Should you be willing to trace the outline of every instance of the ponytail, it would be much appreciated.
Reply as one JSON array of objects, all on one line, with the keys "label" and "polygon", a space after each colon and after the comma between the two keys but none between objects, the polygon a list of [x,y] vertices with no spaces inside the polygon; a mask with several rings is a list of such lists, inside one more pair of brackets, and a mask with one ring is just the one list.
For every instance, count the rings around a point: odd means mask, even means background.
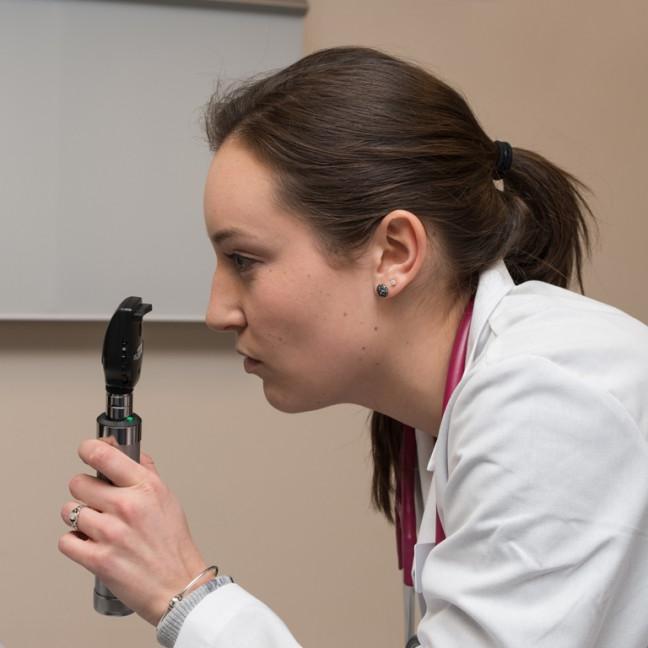
[{"label": "ponytail", "polygon": [[506,265],[515,283],[531,280],[538,280],[566,288],[574,271],[581,291],[584,295],[582,268],[584,256],[591,256],[591,243],[587,220],[587,216],[594,217],[581,192],[586,187],[575,177],[534,152],[516,147],[513,151],[511,168],[505,175],[502,197],[508,217],[511,221],[510,238],[506,244],[509,248],[504,255]]}]

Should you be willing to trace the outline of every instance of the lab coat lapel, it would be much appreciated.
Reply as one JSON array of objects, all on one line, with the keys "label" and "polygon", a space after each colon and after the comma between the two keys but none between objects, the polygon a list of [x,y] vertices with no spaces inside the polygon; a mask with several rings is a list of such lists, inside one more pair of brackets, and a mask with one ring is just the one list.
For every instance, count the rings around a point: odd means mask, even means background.
[{"label": "lab coat lapel", "polygon": [[[428,471],[433,472],[433,485],[431,489],[435,492],[435,504],[439,506],[439,516],[445,528],[443,508],[441,504],[448,477],[448,441],[449,425],[454,404],[462,388],[462,384],[471,369],[475,364],[489,339],[491,332],[488,322],[495,309],[502,299],[515,285],[503,260],[500,259],[483,273],[480,277],[473,307],[473,314],[469,331],[467,352],[464,376],[455,389],[447,405],[442,418],[435,447],[427,467]],[[435,518],[433,518],[434,524],[432,528],[435,533]]]},{"label": "lab coat lapel", "polygon": [[[417,540],[414,549],[413,574],[412,574],[415,591],[420,594],[422,593],[421,575],[423,570],[423,566],[428,555],[436,543],[436,510],[437,506],[433,470],[428,469],[430,484],[426,494],[424,494],[425,505],[418,529]],[[434,455],[437,450],[437,445],[435,444],[429,464],[433,466],[433,459]]]},{"label": "lab coat lapel", "polygon": [[[421,594],[421,576],[424,562],[436,543],[436,513],[439,499],[441,499],[448,476],[447,451],[450,412],[460,390],[461,381],[449,401],[443,416],[434,448],[430,454],[430,445],[422,437],[425,433],[417,430],[417,442],[419,465],[425,505],[419,526],[413,568],[415,590]],[[464,375],[468,373],[484,347],[490,334],[488,323],[489,318],[501,300],[515,285],[503,260],[499,260],[483,273],[480,277],[473,307],[473,313],[469,332]],[[423,475],[423,467],[427,461],[427,475]],[[439,507],[440,517],[443,525],[443,510]]]},{"label": "lab coat lapel", "polygon": [[468,345],[464,375],[468,372],[476,358],[482,350],[490,334],[487,324],[493,312],[501,300],[515,285],[503,260],[500,259],[481,275],[476,293],[468,339]]}]

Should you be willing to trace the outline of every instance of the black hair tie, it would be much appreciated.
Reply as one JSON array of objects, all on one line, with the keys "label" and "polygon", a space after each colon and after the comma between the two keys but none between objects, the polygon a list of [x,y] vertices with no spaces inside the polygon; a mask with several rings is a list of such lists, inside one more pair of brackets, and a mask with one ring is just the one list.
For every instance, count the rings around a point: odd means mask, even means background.
[{"label": "black hair tie", "polygon": [[502,179],[511,167],[513,155],[513,150],[511,146],[508,142],[498,141],[496,139],[495,143],[498,150],[498,155],[494,177],[497,179]]}]

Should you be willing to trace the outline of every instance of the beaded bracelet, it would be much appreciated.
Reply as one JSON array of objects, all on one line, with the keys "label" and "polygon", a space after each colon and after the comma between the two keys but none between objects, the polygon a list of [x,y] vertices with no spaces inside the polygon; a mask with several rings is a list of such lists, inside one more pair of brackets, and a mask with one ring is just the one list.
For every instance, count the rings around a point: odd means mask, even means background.
[{"label": "beaded bracelet", "polygon": [[207,572],[212,571],[214,572],[213,577],[215,578],[218,574],[219,568],[215,565],[211,565],[194,578],[182,591],[171,598],[169,602],[168,607],[158,622],[158,626],[165,617],[169,614],[176,604],[183,600],[184,596],[192,586],[202,578]]}]

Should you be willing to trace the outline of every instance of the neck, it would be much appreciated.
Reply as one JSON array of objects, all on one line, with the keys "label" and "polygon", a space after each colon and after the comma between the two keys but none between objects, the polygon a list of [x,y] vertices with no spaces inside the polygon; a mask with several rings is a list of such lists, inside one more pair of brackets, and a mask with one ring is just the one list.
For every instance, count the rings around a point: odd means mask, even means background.
[{"label": "neck", "polygon": [[[460,298],[449,308],[432,310],[436,313],[444,313],[436,316],[419,312],[411,317],[403,317],[402,312],[391,328],[393,335],[388,339],[397,340],[381,358],[380,369],[366,384],[370,385],[370,393],[365,394],[363,405],[436,437],[442,417],[443,397],[453,343],[469,298]],[[403,331],[403,321],[408,323],[407,330]]]}]

